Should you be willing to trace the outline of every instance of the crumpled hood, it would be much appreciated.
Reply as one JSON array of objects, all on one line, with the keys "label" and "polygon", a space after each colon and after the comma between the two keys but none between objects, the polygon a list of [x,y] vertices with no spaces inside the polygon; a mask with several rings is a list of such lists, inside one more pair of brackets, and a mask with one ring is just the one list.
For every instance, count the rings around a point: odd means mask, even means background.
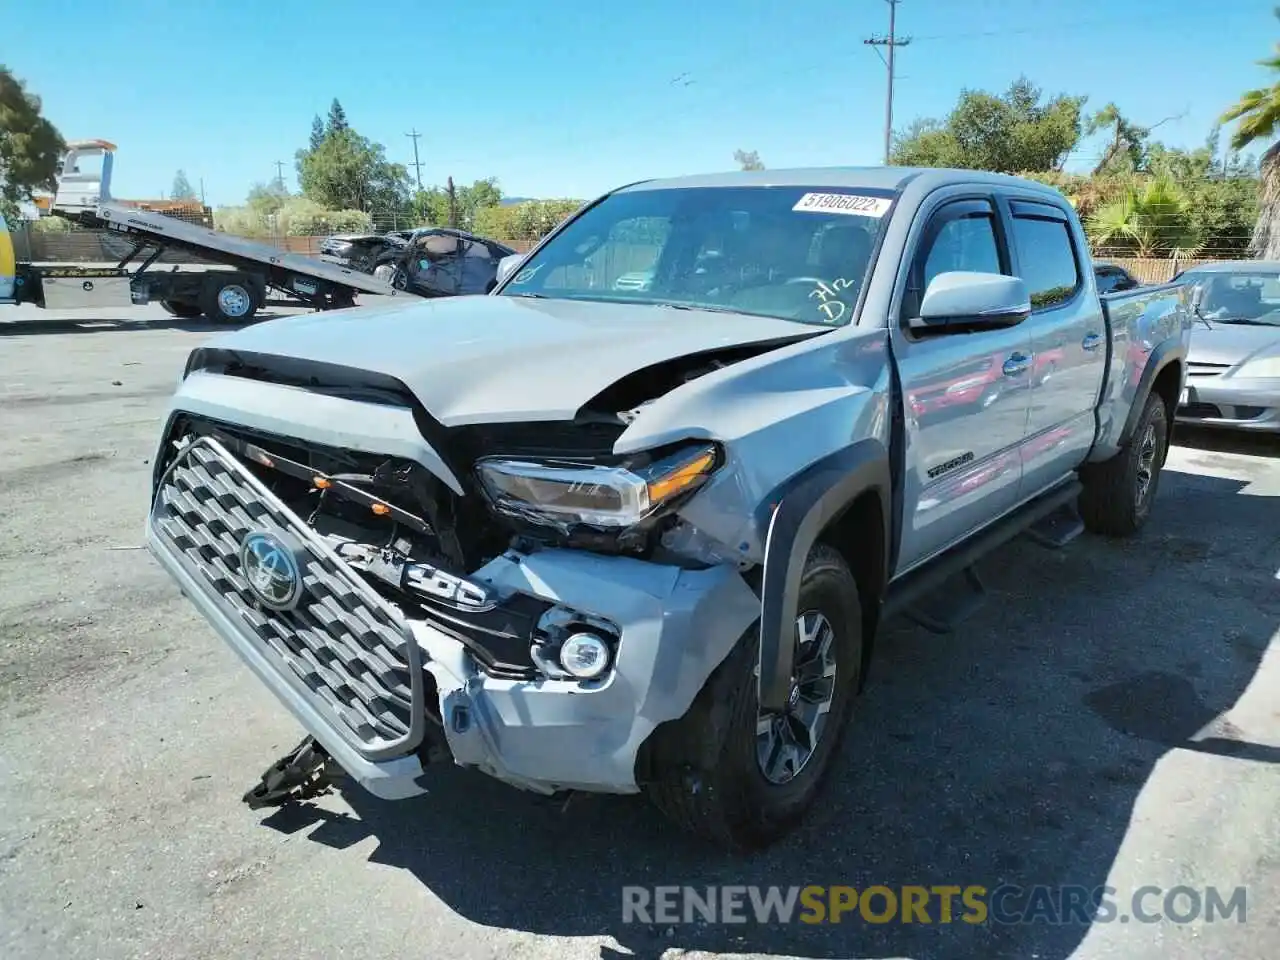
[{"label": "crumpled hood", "polygon": [[310,360],[384,374],[402,381],[436,419],[446,426],[492,422],[570,419],[592,397],[624,376],[653,364],[708,350],[816,335],[824,330],[781,319],[644,305],[492,296],[397,301],[385,306],[300,315],[260,323],[210,341],[207,347]]},{"label": "crumpled hood", "polygon": [[1220,323],[1209,319],[1212,329],[1199,325],[1193,329],[1187,361],[1194,363],[1237,365],[1247,360],[1280,354],[1280,327],[1270,326]]}]

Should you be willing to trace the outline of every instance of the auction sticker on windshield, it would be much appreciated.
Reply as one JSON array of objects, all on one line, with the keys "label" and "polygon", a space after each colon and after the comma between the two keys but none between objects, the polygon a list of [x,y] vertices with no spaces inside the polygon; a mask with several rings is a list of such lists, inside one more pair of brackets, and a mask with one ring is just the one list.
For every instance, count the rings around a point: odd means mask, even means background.
[{"label": "auction sticker on windshield", "polygon": [[792,207],[793,211],[844,214],[879,218],[885,215],[891,205],[890,199],[852,194],[807,193]]}]

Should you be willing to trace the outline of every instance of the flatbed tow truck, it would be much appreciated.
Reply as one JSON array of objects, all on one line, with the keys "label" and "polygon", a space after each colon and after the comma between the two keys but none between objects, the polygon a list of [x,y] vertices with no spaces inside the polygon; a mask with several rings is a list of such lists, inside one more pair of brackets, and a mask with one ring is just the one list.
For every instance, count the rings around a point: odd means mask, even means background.
[{"label": "flatbed tow truck", "polygon": [[[172,315],[183,318],[205,317],[218,322],[244,322],[265,306],[309,306],[319,311],[354,306],[358,294],[404,295],[385,280],[309,256],[285,252],[273,246],[222,233],[155,212],[137,209],[111,200],[110,185],[115,145],[102,139],[69,142],[49,213],[87,227],[120,233],[132,245],[127,255],[113,266],[17,262],[8,228],[0,216],[0,303],[30,303],[49,309],[120,307],[158,302]],[[156,265],[166,250],[182,250],[212,265],[195,269],[185,265]]]}]

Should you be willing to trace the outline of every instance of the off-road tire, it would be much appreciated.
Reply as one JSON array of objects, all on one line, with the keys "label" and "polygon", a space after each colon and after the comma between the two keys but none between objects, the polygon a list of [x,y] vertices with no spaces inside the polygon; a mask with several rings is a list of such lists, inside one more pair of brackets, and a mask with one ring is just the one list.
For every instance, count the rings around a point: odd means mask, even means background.
[{"label": "off-road tire", "polygon": [[209,320],[219,323],[241,323],[249,321],[261,306],[261,300],[257,286],[244,275],[231,275],[226,277],[210,277],[202,288],[200,305],[204,314]]},{"label": "off-road tire", "polygon": [[[1087,464],[1079,470],[1083,489],[1079,499],[1079,511],[1086,528],[1092,532],[1113,537],[1126,537],[1135,534],[1145,524],[1157,492],[1170,437],[1168,412],[1163,398],[1154,392],[1148,398],[1133,433],[1115,456],[1104,462]],[[1143,485],[1144,461],[1150,479]]]},{"label": "off-road tire", "polygon": [[643,789],[656,808],[682,828],[733,852],[757,850],[778,840],[794,828],[821,793],[838,752],[862,671],[862,616],[856,581],[838,552],[820,543],[811,552],[802,575],[799,610],[823,612],[835,630],[836,690],[827,722],[813,753],[792,780],[782,784],[771,783],[760,770],[756,753],[758,627],[750,630],[709,678],[685,717],[660,726],[648,746],[650,760]]},{"label": "off-road tire", "polygon": [[199,304],[182,301],[163,300],[159,302],[163,309],[172,316],[182,319],[194,319],[200,317],[203,311]]}]

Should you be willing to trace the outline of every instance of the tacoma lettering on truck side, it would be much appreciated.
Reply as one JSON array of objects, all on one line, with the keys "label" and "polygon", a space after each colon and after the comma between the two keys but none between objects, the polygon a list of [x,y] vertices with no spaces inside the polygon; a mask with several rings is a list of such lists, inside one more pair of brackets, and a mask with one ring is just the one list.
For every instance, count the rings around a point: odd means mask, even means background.
[{"label": "tacoma lettering on truck side", "polygon": [[1057,191],[1022,179],[964,171],[879,168],[751,172],[631,184],[588,204],[527,255],[506,260],[493,294],[275,320],[228,334],[192,351],[163,430],[147,536],[151,550],[213,626],[299,720],[309,735],[245,796],[251,804],[283,803],[342,773],[384,799],[426,792],[432,764],[449,759],[530,791],[643,792],[681,825],[732,848],[759,847],[786,833],[809,807],[856,709],[880,620],[900,611],[937,630],[953,629],[981,592],[973,561],[1020,532],[1060,547],[1083,529],[1120,537],[1140,530],[1154,502],[1184,373],[1191,318],[1184,289],[1176,283],[1099,298],[1084,236],[1072,209]]}]

